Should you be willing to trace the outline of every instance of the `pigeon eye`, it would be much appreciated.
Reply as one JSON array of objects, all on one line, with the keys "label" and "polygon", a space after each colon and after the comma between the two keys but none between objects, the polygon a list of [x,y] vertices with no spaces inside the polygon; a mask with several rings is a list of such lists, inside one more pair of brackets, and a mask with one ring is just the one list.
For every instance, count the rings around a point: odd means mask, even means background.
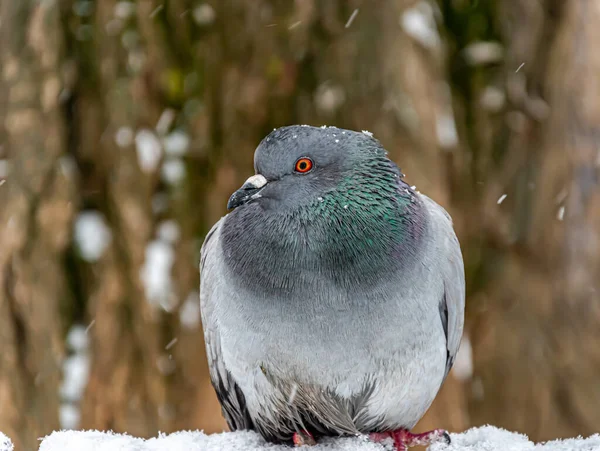
[{"label": "pigeon eye", "polygon": [[306,173],[310,171],[313,167],[313,162],[310,158],[306,157],[302,157],[296,161],[295,167],[295,171],[299,173]]}]

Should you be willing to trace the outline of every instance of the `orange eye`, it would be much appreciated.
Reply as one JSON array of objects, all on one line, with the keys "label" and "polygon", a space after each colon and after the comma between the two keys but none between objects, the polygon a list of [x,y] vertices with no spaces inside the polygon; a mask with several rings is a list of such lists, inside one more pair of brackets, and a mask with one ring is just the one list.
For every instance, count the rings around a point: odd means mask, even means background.
[{"label": "orange eye", "polygon": [[302,157],[296,161],[295,167],[295,171],[299,173],[306,173],[310,171],[313,167],[313,163],[311,159],[307,157]]}]

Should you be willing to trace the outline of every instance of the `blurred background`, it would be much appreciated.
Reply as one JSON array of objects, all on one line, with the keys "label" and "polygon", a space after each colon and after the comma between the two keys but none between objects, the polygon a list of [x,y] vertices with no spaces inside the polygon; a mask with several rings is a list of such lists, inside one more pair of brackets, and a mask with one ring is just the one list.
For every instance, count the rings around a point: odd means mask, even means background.
[{"label": "blurred background", "polygon": [[220,432],[226,427],[207,375],[198,304],[200,247],[206,232],[225,212],[226,199],[252,172],[253,150],[272,128],[290,124],[330,125],[373,132],[416,187],[446,207],[453,216],[464,254],[468,287],[466,330],[459,358],[439,397],[418,428],[445,427],[455,431],[488,423],[529,434],[535,441],[597,432],[600,421],[600,179],[600,3],[594,0],[287,0],[95,0],[1,0],[0,17],[0,430],[12,437],[20,451],[37,449],[37,438],[59,428],[111,429],[145,437],[186,428]]}]

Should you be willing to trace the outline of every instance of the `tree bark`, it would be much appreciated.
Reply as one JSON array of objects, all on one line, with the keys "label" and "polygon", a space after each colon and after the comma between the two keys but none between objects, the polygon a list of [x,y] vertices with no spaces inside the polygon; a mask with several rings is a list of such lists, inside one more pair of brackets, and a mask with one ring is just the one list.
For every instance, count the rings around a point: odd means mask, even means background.
[{"label": "tree bark", "polygon": [[[600,363],[596,343],[598,338],[597,257],[595,236],[598,232],[597,211],[597,184],[598,116],[597,104],[599,57],[591,44],[597,40],[600,11],[590,3],[575,1],[555,1],[533,2],[515,1],[498,4],[506,41],[505,80],[507,107],[491,132],[495,147],[490,147],[487,185],[480,205],[484,226],[481,273],[488,277],[483,290],[471,294],[472,335],[475,369],[468,409],[475,424],[491,424],[528,433],[532,439],[539,440],[592,434],[600,418],[598,393],[594,386]],[[504,192],[505,202],[495,202]]]},{"label": "tree bark", "polygon": [[76,179],[73,164],[66,154],[66,132],[59,95],[66,85],[63,61],[64,45],[60,22],[60,12],[56,3],[23,0],[19,2],[3,2],[1,8],[0,65],[2,69],[0,116],[4,119],[0,133],[4,146],[0,149],[6,170],[0,190],[0,325],[0,429],[12,437],[18,449],[37,449],[37,438],[58,428],[58,392],[63,351],[61,309],[71,300],[62,255],[70,240],[71,221],[76,207],[75,185]]}]

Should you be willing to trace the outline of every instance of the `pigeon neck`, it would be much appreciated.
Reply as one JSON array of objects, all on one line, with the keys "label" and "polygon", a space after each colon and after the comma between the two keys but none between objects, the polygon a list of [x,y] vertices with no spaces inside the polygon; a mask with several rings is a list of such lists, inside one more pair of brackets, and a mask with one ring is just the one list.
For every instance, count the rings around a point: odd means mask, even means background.
[{"label": "pigeon neck", "polygon": [[415,192],[395,174],[388,174],[378,177],[367,176],[356,174],[342,181],[337,189],[319,199],[312,205],[314,221],[321,222],[322,235],[326,237],[319,250],[326,253],[331,250],[343,251],[339,257],[354,260],[361,256],[360,261],[370,264],[374,258],[403,258],[403,254],[409,252],[420,243],[424,228],[424,209]]},{"label": "pigeon neck", "polygon": [[296,210],[264,216],[257,206],[250,206],[232,223],[225,226],[223,243],[227,263],[241,283],[266,292],[291,294],[315,283],[330,283],[348,290],[372,288],[410,265],[418,252],[426,225],[425,209],[419,197],[396,173],[386,173],[384,178],[358,173],[341,181],[337,188]]}]

